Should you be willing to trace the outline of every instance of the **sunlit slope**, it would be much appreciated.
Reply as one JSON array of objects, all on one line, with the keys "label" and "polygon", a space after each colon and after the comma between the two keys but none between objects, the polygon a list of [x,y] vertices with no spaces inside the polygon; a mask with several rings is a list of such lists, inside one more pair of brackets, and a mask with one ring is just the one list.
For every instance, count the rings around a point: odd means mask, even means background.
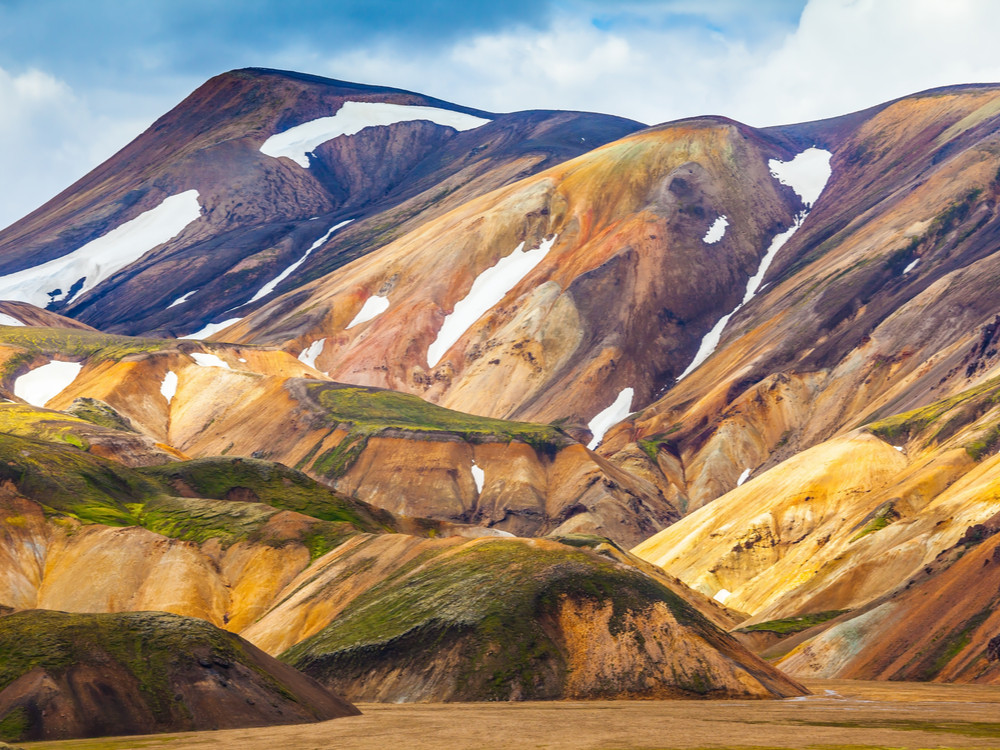
[{"label": "sunlit slope", "polygon": [[760,293],[728,322],[716,352],[654,404],[609,433],[602,452],[623,464],[649,458],[648,469],[670,479],[678,506],[695,509],[734,488],[741,476],[754,476],[792,455],[871,420],[919,407],[974,386],[994,374],[997,361],[995,291],[1000,259],[996,252],[1000,162],[996,86],[969,86],[918,94],[850,118],[779,129],[782,133],[824,146],[832,152],[832,177],[799,230],[779,253]]},{"label": "sunlit slope", "polygon": [[[318,368],[339,381],[405,390],[448,407],[489,416],[549,421],[558,418],[581,429],[626,393],[614,422],[654,400],[685,369],[712,323],[738,303],[774,235],[789,228],[802,205],[798,196],[771,174],[770,160],[788,160],[797,153],[788,138],[767,135],[720,117],[677,122],[640,132],[467,203],[353,263],[268,306],[217,336],[222,340],[275,344],[297,355],[306,351]],[[723,217],[729,224],[718,238],[716,226]]]}]

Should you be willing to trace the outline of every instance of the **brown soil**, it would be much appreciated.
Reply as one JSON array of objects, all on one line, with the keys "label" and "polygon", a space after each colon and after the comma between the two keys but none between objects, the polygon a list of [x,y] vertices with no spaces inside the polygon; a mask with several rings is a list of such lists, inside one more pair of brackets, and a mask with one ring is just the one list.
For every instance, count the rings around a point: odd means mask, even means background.
[{"label": "brown soil", "polygon": [[792,701],[687,701],[535,702],[484,704],[361,704],[363,715],[318,724],[100,740],[24,744],[26,749],[122,750],[143,747],[177,750],[224,748],[259,750],[338,747],[361,750],[403,746],[410,750],[470,750],[532,748],[579,750],[677,748],[983,748],[1000,748],[1000,687],[984,686],[838,681],[809,682],[815,696]]}]

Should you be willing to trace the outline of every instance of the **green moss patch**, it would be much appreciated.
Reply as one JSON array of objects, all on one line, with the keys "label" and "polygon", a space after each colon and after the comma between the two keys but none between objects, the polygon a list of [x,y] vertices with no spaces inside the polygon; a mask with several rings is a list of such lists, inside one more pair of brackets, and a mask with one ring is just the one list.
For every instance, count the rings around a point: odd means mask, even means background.
[{"label": "green moss patch", "polygon": [[553,425],[510,421],[476,416],[444,408],[425,401],[415,396],[394,391],[318,382],[307,385],[310,397],[322,407],[331,424],[352,426],[355,432],[370,435],[393,429],[407,431],[451,434],[471,442],[500,442],[519,441],[527,443],[537,450],[553,455],[559,448],[572,443],[572,439]]},{"label": "green moss patch", "polygon": [[759,623],[738,629],[738,632],[746,633],[755,632],[767,632],[782,635],[789,635],[803,631],[833,619],[845,613],[850,610],[833,610],[786,618]]},{"label": "green moss patch", "polygon": [[53,356],[58,355],[76,359],[90,359],[94,361],[112,360],[117,361],[131,355],[154,352],[176,346],[177,342],[173,340],[121,336],[77,329],[30,327],[0,327],[0,344],[24,350],[21,355],[8,359],[0,370],[0,377],[6,377],[13,374],[35,355]]}]

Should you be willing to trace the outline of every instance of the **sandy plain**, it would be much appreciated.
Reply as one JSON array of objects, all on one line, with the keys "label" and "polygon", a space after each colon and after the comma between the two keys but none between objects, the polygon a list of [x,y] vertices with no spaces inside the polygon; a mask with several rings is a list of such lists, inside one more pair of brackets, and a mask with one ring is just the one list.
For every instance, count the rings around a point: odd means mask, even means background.
[{"label": "sandy plain", "polygon": [[984,686],[838,681],[814,681],[807,683],[814,696],[782,701],[624,701],[445,704],[360,704],[363,715],[317,724],[134,737],[21,744],[32,750],[120,750],[144,748],[151,750],[327,750],[334,747],[362,750],[537,750],[649,750],[671,748],[807,748],[814,750],[869,748],[1000,748],[1000,686]]}]

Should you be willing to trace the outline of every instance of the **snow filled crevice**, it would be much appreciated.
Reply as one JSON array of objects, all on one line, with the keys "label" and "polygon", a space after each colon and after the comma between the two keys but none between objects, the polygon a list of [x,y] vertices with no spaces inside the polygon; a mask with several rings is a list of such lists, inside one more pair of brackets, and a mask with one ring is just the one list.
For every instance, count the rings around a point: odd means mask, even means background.
[{"label": "snow filled crevice", "polygon": [[310,367],[316,369],[316,361],[318,357],[322,352],[324,348],[326,339],[324,338],[312,342],[312,343],[298,355],[298,360]]},{"label": "snow filled crevice", "polygon": [[220,331],[242,320],[242,316],[225,320],[218,323],[209,323],[201,329],[195,332],[178,338],[183,339],[203,340]]},{"label": "snow filled crevice", "polygon": [[309,154],[322,143],[343,135],[351,136],[368,127],[387,126],[401,122],[427,121],[461,131],[470,130],[487,124],[490,120],[456,111],[426,106],[404,105],[381,102],[345,101],[339,110],[332,116],[320,118],[298,125],[268,138],[260,148],[261,152],[272,157],[288,157],[304,168],[309,168]]},{"label": "snow filled crevice", "polygon": [[337,224],[332,227],[321,237],[312,244],[306,251],[303,256],[283,270],[278,276],[264,284],[245,305],[256,301],[268,295],[285,279],[304,263],[311,253],[325,243],[335,231],[346,225],[351,223],[354,219],[348,219]]},{"label": "snow filled crevice", "polygon": [[726,215],[720,215],[713,223],[702,239],[705,244],[714,244],[718,242],[724,237],[726,229],[729,224],[728,219]]},{"label": "snow filled crevice", "polygon": [[478,493],[481,494],[485,484],[485,471],[474,462],[472,463],[471,471]]},{"label": "snow filled crevice", "polygon": [[594,417],[587,425],[593,436],[587,447],[592,450],[598,446],[606,433],[611,427],[625,419],[631,412],[631,407],[634,395],[634,389],[626,386],[618,395],[613,403]]},{"label": "snow filled crevice", "polygon": [[909,263],[903,270],[902,273],[903,275],[907,274],[914,269],[918,264],[921,258],[917,258]]},{"label": "snow filled crevice", "polygon": [[172,371],[168,371],[164,377],[160,387],[160,392],[164,397],[169,405],[176,393],[178,384],[178,377],[176,373]]},{"label": "snow filled crevice", "polygon": [[803,224],[813,203],[817,200],[831,174],[830,164],[831,152],[811,147],[788,162],[768,161],[772,176],[781,183],[791,187],[806,205],[806,209],[797,214],[791,227],[775,236],[760,262],[756,273],[749,278],[743,298],[732,311],[720,318],[703,338],[693,360],[677,378],[678,382],[696,369],[714,352],[721,340],[722,334],[730,319],[758,293],[761,288],[766,273],[779,251]]},{"label": "snow filled crevice", "polygon": [[82,369],[82,364],[78,363],[57,361],[53,361],[38,367],[17,378],[14,383],[14,395],[34,406],[42,407],[72,383]]},{"label": "snow filled crevice", "polygon": [[543,260],[557,240],[557,234],[550,239],[541,241],[537,248],[525,251],[523,241],[511,254],[502,258],[493,266],[480,273],[463,299],[456,303],[452,312],[446,316],[435,340],[428,349],[427,355],[428,367],[435,367],[444,355],[479,318],[495,306]]},{"label": "snow filled crevice", "polygon": [[347,326],[345,330],[348,330],[360,324],[371,320],[386,311],[389,307],[389,302],[388,298],[383,296],[373,295],[367,299],[360,310]]},{"label": "snow filled crevice", "polygon": [[[55,301],[73,301],[137,260],[154,248],[174,238],[201,215],[198,190],[190,190],[165,198],[160,204],[68,254],[0,278],[0,299],[24,301],[43,308]],[[78,286],[72,296],[67,300],[73,286]]]},{"label": "snow filled crevice", "polygon": [[740,475],[737,480],[736,486],[740,486],[747,481],[750,476],[752,471],[750,468],[746,468]]}]

